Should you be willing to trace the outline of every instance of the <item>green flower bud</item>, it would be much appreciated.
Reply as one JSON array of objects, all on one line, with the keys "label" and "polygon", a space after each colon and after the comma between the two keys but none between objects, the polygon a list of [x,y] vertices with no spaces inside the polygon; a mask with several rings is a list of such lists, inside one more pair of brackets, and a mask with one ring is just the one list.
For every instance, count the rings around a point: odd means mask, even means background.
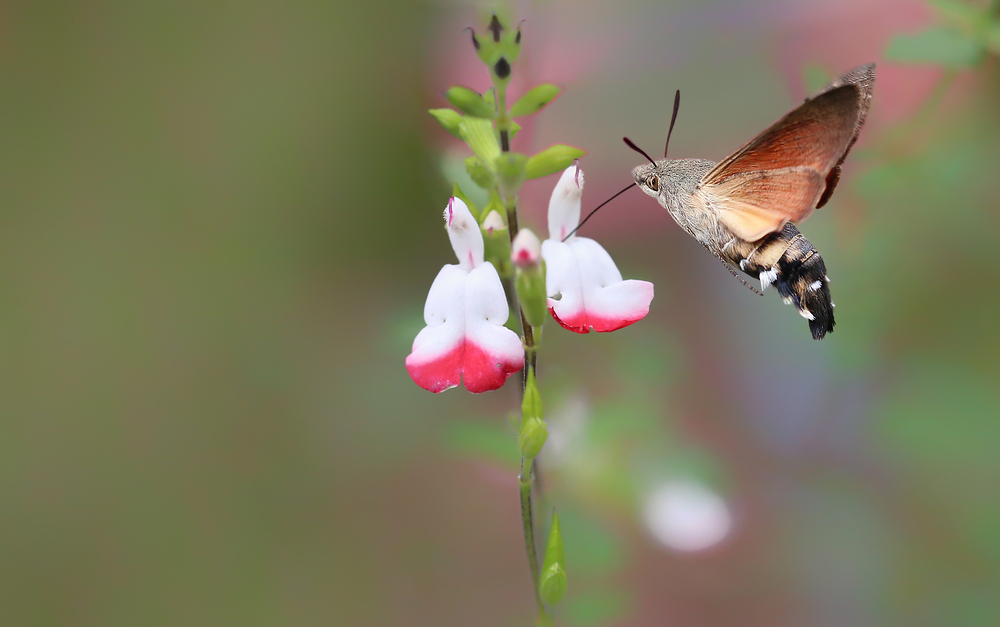
[{"label": "green flower bud", "polygon": [[493,119],[496,115],[495,107],[485,101],[482,95],[471,89],[459,86],[451,87],[446,93],[448,101],[457,108],[468,115],[473,117],[485,119]]},{"label": "green flower bud", "polygon": [[541,255],[541,243],[529,228],[521,229],[511,245],[511,260],[515,267],[515,287],[526,321],[533,327],[541,327],[547,318],[547,299],[544,267]]},{"label": "green flower bud", "polygon": [[567,589],[567,579],[565,571],[560,563],[556,563],[542,573],[539,584],[540,590],[539,590],[542,601],[549,605],[555,605],[559,603],[564,596]]},{"label": "green flower bud", "polygon": [[521,428],[518,438],[518,448],[521,455],[527,460],[534,459],[540,452],[548,436],[546,424],[540,418],[522,418]]},{"label": "green flower bud", "polygon": [[478,208],[464,192],[460,187],[456,181],[453,185],[453,189],[452,196],[461,199],[466,204],[470,211],[477,220],[478,221],[480,214],[480,212]]},{"label": "green flower bud", "polygon": [[[491,194],[491,200],[485,211],[486,215],[481,225],[484,241],[484,258],[493,264],[501,278],[509,277],[512,271],[510,253],[510,246],[509,231],[500,211],[504,210],[494,190]],[[501,210],[491,209],[494,205],[493,200],[495,196]]]},{"label": "green flower bud", "polygon": [[445,108],[431,110],[427,111],[435,117],[444,129],[454,136],[461,139],[459,128],[462,118],[461,114],[451,109]]},{"label": "green flower bud", "polygon": [[510,120],[510,127],[509,134],[510,140],[513,140],[517,133],[522,127],[516,121]]},{"label": "green flower bud", "polygon": [[497,134],[491,122],[483,119],[465,116],[462,120],[459,127],[461,137],[491,174],[496,172],[496,159],[500,156],[501,152]]},{"label": "green flower bud", "polygon": [[534,179],[564,170],[572,164],[573,160],[581,157],[585,154],[584,150],[567,145],[557,144],[546,149],[529,158],[526,165],[525,174],[526,179]]},{"label": "green flower bud", "polygon": [[551,605],[557,604],[562,600],[567,588],[567,579],[565,569],[565,555],[558,515],[553,513],[553,519],[547,545],[539,583],[539,593],[544,603]]},{"label": "green flower bud", "polygon": [[529,369],[522,402],[522,418],[536,418],[541,420],[543,416],[543,410],[541,398],[535,379],[534,368],[529,366]]},{"label": "green flower bud", "polygon": [[466,171],[475,184],[484,189],[490,189],[494,187],[495,178],[491,172],[484,166],[478,158],[473,156],[465,159]]},{"label": "green flower bud", "polygon": [[531,115],[538,112],[559,95],[561,88],[552,84],[542,84],[530,90],[514,103],[510,111],[511,117],[517,117]]},{"label": "green flower bud", "polygon": [[512,153],[508,152],[500,155],[496,161],[496,167],[500,185],[502,191],[509,194],[516,193],[525,179],[526,164],[528,160],[526,155],[519,153]]}]

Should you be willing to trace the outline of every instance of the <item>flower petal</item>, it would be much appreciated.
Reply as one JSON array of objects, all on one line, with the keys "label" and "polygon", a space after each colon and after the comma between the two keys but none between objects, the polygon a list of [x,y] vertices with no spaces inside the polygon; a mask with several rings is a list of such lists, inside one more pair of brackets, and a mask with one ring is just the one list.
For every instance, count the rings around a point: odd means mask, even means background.
[{"label": "flower petal", "polygon": [[466,284],[466,352],[464,371],[464,385],[470,392],[477,393],[500,388],[509,376],[523,367],[524,350],[520,337],[514,332],[504,326],[509,313],[505,292],[497,272],[491,263],[484,263],[469,274]]},{"label": "flower petal", "polygon": [[523,366],[523,347],[517,334],[503,326],[509,312],[503,287],[495,268],[488,262],[469,273],[454,265],[444,266],[433,283],[425,307],[425,327],[414,340],[412,353],[406,358],[407,371],[418,385],[435,393],[454,387],[464,380],[465,387],[471,392],[478,393],[500,388],[508,377]]},{"label": "flower petal", "polygon": [[478,223],[472,215],[465,202],[456,197],[452,197],[444,212],[444,216],[450,241],[462,269],[469,272],[483,263],[484,259],[484,243],[482,234]]},{"label": "flower petal", "polygon": [[561,242],[566,235],[579,225],[581,210],[581,199],[584,180],[582,170],[576,165],[572,165],[564,171],[556,185],[550,198],[548,213],[548,222],[549,238]]},{"label": "flower petal", "polygon": [[613,331],[632,324],[646,315],[654,293],[652,284],[645,281],[623,281],[621,275],[610,256],[598,243],[588,238],[574,237],[567,243],[548,240],[542,244],[547,267],[546,286],[549,297],[548,306],[553,316],[563,327],[576,332],[585,333],[592,329],[599,332]]},{"label": "flower petal", "polygon": [[436,393],[458,385],[461,379],[461,361],[465,332],[465,287],[468,273],[456,265],[445,265],[435,279],[429,291],[424,310],[425,328],[420,331],[414,340],[411,353],[406,359],[406,367],[414,381],[421,387]]}]

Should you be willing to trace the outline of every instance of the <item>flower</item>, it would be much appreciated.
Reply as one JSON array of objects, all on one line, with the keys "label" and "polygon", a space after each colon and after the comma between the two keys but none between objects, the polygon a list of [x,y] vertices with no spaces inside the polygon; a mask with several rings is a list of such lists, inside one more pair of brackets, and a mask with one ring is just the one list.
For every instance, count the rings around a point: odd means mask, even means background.
[{"label": "flower", "polygon": [[444,214],[450,241],[459,261],[459,265],[445,265],[438,274],[429,291],[424,309],[425,327],[417,335],[405,364],[410,376],[420,387],[436,393],[463,383],[470,392],[479,393],[500,388],[508,377],[522,368],[524,359],[523,347],[518,335],[504,326],[509,312],[505,292],[497,271],[491,263],[484,261],[484,242],[479,226],[464,202],[458,198],[451,198]]},{"label": "flower", "polygon": [[583,173],[575,163],[563,172],[551,196],[548,215],[549,237],[541,246],[547,269],[546,284],[549,310],[556,321],[565,328],[580,333],[614,331],[636,322],[647,314],[654,292],[652,282],[624,279],[609,254],[594,240],[573,235],[562,241],[579,223],[583,182]]}]

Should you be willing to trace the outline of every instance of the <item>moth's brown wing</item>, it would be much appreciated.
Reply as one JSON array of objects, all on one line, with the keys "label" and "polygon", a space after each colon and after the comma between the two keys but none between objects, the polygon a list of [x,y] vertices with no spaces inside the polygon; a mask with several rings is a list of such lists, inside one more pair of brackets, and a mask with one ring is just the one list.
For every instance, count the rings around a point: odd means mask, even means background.
[{"label": "moth's brown wing", "polygon": [[787,221],[798,222],[803,220],[819,205],[828,199],[839,177],[839,167],[856,138],[867,111],[874,74],[874,66],[863,66],[832,83],[819,94],[788,114],[763,133],[714,167],[702,178],[695,195],[696,201],[712,205],[720,210],[720,220],[740,238],[754,242],[768,233],[779,230]]}]

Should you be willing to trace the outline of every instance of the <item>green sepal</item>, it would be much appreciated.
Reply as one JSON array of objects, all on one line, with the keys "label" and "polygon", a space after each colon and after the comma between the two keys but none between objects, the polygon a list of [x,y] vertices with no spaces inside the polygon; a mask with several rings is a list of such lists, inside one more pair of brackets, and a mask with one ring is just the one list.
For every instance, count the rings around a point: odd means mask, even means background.
[{"label": "green sepal", "polygon": [[518,438],[518,449],[523,458],[528,459],[534,459],[540,452],[548,436],[546,424],[541,419],[529,417],[522,419],[521,427]]},{"label": "green sepal", "polygon": [[450,103],[461,111],[472,117],[490,120],[496,117],[496,109],[484,99],[482,95],[471,89],[460,86],[455,86],[447,89],[446,96]]},{"label": "green sepal", "polygon": [[542,404],[535,380],[534,369],[529,366],[522,405],[522,417],[518,437],[518,450],[527,463],[538,456],[548,436],[547,427],[542,418]]},{"label": "green sepal", "polygon": [[427,111],[434,116],[444,129],[454,136],[461,139],[459,128],[462,119],[462,115],[453,109],[443,108],[438,109],[431,109]]},{"label": "green sepal", "polygon": [[483,119],[465,116],[462,120],[459,127],[461,137],[492,175],[496,170],[495,160],[500,156],[501,151],[496,132],[491,122]]},{"label": "green sepal", "polygon": [[510,125],[509,136],[510,140],[513,140],[518,132],[523,127],[515,121],[511,120]]},{"label": "green sepal", "polygon": [[515,267],[516,276],[515,287],[524,316],[529,325],[535,328],[541,327],[547,319],[547,298],[545,282],[545,269],[544,262],[533,268],[527,268]]},{"label": "green sepal", "polygon": [[556,144],[534,155],[527,160],[525,172],[525,178],[530,179],[537,178],[561,171],[570,166],[574,160],[583,156],[586,151],[572,146]]},{"label": "green sepal", "polygon": [[567,580],[565,568],[565,554],[558,514],[554,512],[539,583],[539,593],[543,601],[549,605],[558,604],[562,599],[567,589]]},{"label": "green sepal", "polygon": [[[529,366],[522,403],[522,418],[532,418],[543,419],[543,408],[540,394],[538,390],[534,370],[535,369]],[[535,457],[535,454],[530,457]]]},{"label": "green sepal", "polygon": [[526,164],[528,160],[527,156],[523,154],[507,152],[500,155],[496,160],[496,168],[501,190],[508,194],[516,193],[525,179]]},{"label": "green sepal", "polygon": [[475,203],[466,195],[457,182],[453,184],[452,196],[461,199],[468,207],[470,211],[476,219],[479,222],[481,214]]},{"label": "green sepal", "polygon": [[467,173],[475,184],[484,189],[493,189],[495,182],[495,177],[482,163],[477,157],[472,156],[465,159],[465,164]]},{"label": "green sepal", "polygon": [[538,112],[559,95],[561,88],[552,84],[543,84],[535,87],[530,90],[514,103],[510,111],[511,117],[517,117],[531,115]]}]

